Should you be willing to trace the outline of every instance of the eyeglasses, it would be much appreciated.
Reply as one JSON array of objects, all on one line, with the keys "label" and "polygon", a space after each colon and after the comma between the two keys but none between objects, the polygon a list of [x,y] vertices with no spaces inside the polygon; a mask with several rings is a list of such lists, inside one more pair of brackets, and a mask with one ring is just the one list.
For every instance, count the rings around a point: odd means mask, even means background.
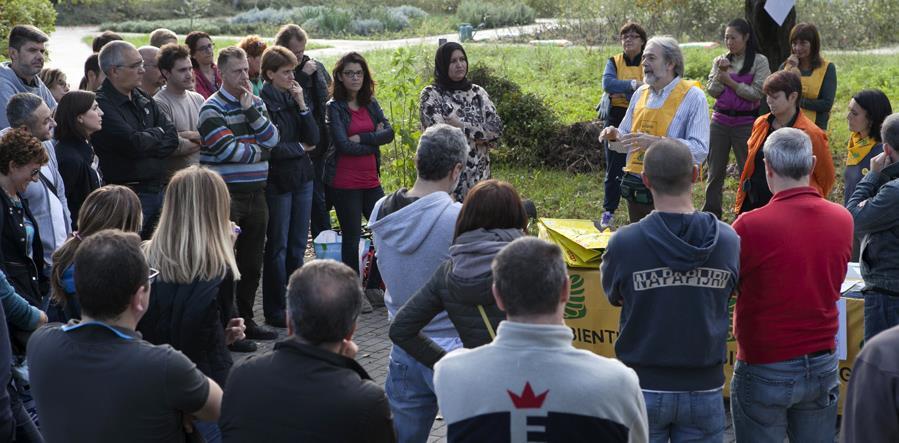
[{"label": "eyeglasses", "polygon": [[197,48],[198,51],[211,52],[212,52],[215,46],[214,43],[210,43],[210,44],[202,46]]},{"label": "eyeglasses", "polygon": [[139,61],[129,65],[115,65],[120,68],[137,69],[143,69],[145,66],[143,61]]},{"label": "eyeglasses", "polygon": [[364,78],[364,71],[360,70],[358,71],[343,71],[342,74],[344,77],[351,78]]},{"label": "eyeglasses", "polygon": [[629,34],[625,34],[620,36],[620,37],[622,41],[627,40],[633,40],[641,38],[642,37],[638,34],[630,33]]},{"label": "eyeglasses", "polygon": [[150,269],[149,267],[148,283],[152,285],[157,277],[159,276],[160,271],[156,269],[151,267]]},{"label": "eyeglasses", "polygon": [[39,168],[37,169],[32,170],[30,174],[31,178],[37,178],[40,173],[40,169]]}]

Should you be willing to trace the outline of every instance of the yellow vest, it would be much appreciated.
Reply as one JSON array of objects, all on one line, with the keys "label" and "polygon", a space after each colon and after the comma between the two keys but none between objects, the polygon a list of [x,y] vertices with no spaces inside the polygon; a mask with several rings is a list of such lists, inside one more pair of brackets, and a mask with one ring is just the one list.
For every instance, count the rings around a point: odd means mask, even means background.
[{"label": "yellow vest", "polygon": [[[618,80],[643,80],[643,73],[642,68],[639,64],[636,66],[628,66],[624,57],[624,53],[613,56],[613,60],[615,64]],[[629,101],[622,97],[613,97],[611,100],[611,106],[614,107],[627,108],[629,105]]]},{"label": "yellow vest", "polygon": [[848,143],[847,152],[847,158],[846,162],[847,166],[854,166],[860,164],[862,160],[866,157],[877,143],[875,139],[870,137],[863,138],[856,132],[852,132]]},{"label": "yellow vest", "polygon": [[[829,65],[828,61],[822,58],[822,62],[820,66],[812,71],[812,72],[809,76],[801,75],[800,78],[802,86],[802,97],[811,100],[818,99],[823,80]],[[817,112],[801,108],[801,110],[812,122],[816,121]]]},{"label": "yellow vest", "polygon": [[[634,108],[631,128],[630,132],[634,133],[638,132],[661,137],[667,136],[668,129],[685,96],[692,86],[690,82],[681,79],[671,92],[661,107],[656,109],[648,109],[646,105],[650,92],[650,87],[645,88]],[[629,152],[624,172],[643,174],[643,160],[645,153],[644,149]]]}]

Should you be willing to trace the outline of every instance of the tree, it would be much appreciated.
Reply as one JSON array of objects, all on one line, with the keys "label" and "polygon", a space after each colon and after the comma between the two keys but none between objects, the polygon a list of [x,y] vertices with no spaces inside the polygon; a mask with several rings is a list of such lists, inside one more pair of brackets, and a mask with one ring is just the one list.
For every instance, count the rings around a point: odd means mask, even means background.
[{"label": "tree", "polygon": [[789,34],[796,22],[796,9],[793,7],[782,25],[778,25],[768,14],[764,9],[767,0],[745,0],[745,13],[747,21],[751,24],[759,44],[759,52],[767,57],[772,73],[790,56],[790,49]]},{"label": "tree", "polygon": [[8,56],[8,36],[10,31],[15,25],[24,24],[29,24],[37,27],[49,35],[55,30],[56,12],[52,4],[49,0],[0,0],[0,36],[0,60],[6,60]]}]

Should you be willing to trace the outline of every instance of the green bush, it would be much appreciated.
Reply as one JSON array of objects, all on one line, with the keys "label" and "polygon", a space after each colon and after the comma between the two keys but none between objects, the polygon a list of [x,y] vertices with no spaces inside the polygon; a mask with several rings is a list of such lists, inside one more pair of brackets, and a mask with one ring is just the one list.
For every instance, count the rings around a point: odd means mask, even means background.
[{"label": "green bush", "polygon": [[56,12],[49,0],[0,0],[0,44],[0,60],[4,60],[8,53],[8,41],[7,37],[12,27],[21,24],[30,24],[39,28],[46,33],[49,34],[55,30]]},{"label": "green bush", "polygon": [[463,0],[458,9],[457,16],[460,21],[469,23],[476,27],[482,23],[488,28],[492,28],[505,26],[522,25],[530,24],[535,22],[536,14],[535,10],[523,3],[519,2],[485,3],[481,1],[473,0]]},{"label": "green bush", "polygon": [[823,47],[850,49],[867,48],[899,43],[899,34],[896,21],[899,16],[899,2],[892,0],[855,0],[834,5],[834,0],[798,0],[797,5],[797,22],[809,22],[815,24],[821,35]]},{"label": "green bush", "polygon": [[492,69],[483,64],[478,63],[471,70],[469,75],[472,82],[484,88],[489,94],[505,127],[501,139],[501,146],[497,153],[498,159],[518,165],[539,166],[543,165],[547,150],[553,148],[547,141],[554,138],[560,131],[562,126],[556,114],[537,95],[523,92],[516,83],[506,78],[495,75]]}]

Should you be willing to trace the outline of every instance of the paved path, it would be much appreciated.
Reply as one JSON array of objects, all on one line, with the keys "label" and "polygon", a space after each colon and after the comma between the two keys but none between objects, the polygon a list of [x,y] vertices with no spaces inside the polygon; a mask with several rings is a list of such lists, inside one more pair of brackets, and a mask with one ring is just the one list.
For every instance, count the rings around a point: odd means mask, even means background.
[{"label": "paved path", "polygon": [[[76,88],[82,77],[84,61],[92,54],[91,48],[83,42],[83,37],[100,34],[96,26],[83,26],[79,27],[57,27],[55,32],[50,35],[50,59],[47,66],[61,69],[65,73],[72,88]],[[362,52],[380,49],[388,49],[425,44],[437,44],[439,40],[458,41],[458,33],[391,40],[346,40],[314,39],[315,42],[331,46],[327,48],[307,51],[309,55],[316,57],[337,56],[351,51]],[[492,41],[504,37],[530,33],[549,27],[558,26],[558,21],[551,19],[538,19],[537,23],[530,25],[481,30],[474,33],[474,42]]]}]

